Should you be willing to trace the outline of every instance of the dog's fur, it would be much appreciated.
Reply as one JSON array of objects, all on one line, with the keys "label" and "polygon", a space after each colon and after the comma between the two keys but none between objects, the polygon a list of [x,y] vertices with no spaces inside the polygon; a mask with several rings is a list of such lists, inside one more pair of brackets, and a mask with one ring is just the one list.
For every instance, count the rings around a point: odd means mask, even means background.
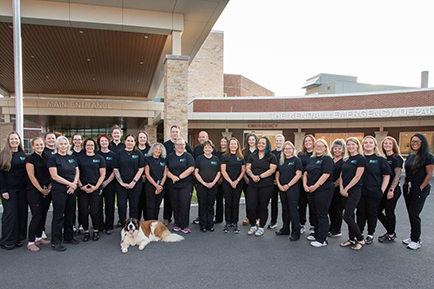
[{"label": "dog's fur", "polygon": [[141,222],[134,218],[130,218],[125,221],[124,227],[121,231],[121,247],[122,253],[128,253],[128,246],[134,246],[139,245],[139,250],[143,250],[150,242],[164,241],[162,242],[178,242],[184,240],[184,237],[176,234],[170,233],[166,226],[161,222],[156,220],[152,220]]}]

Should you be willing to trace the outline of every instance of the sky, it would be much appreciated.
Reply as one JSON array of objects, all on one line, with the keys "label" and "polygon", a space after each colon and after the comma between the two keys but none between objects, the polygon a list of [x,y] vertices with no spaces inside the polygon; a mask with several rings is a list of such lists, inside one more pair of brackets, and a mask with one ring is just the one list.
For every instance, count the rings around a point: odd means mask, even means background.
[{"label": "sky", "polygon": [[357,76],[358,82],[375,84],[420,87],[421,72],[425,70],[430,71],[429,86],[434,88],[434,40],[433,31],[434,21],[432,15],[434,0],[424,0],[403,1],[377,0],[354,1],[326,0],[294,1],[288,0],[231,0],[212,29],[224,31],[224,73],[241,74],[274,92],[276,96],[296,96],[305,94],[305,90],[301,88],[307,79],[320,73],[327,73]]}]

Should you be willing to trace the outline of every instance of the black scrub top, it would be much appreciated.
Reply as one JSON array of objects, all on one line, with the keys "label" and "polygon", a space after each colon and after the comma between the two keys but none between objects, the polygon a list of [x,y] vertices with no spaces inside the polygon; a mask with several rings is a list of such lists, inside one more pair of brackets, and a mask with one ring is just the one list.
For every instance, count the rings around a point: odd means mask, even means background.
[{"label": "black scrub top", "polygon": [[316,191],[321,191],[322,188],[329,188],[324,185],[333,180],[333,169],[334,165],[333,160],[330,156],[321,156],[319,157],[311,157],[308,162],[306,167],[307,175],[307,186],[311,186],[315,184],[320,178],[323,174],[327,174],[331,175],[328,178]]},{"label": "black scrub top", "polygon": [[100,176],[100,168],[105,168],[106,166],[104,158],[100,154],[96,154],[93,156],[83,155],[78,158],[77,161],[80,172],[80,180],[82,185],[90,184],[94,186],[96,185]]},{"label": "black scrub top", "polygon": [[[178,176],[185,171],[188,167],[195,167],[195,161],[193,157],[190,153],[185,152],[179,156],[174,153],[169,154],[167,157],[167,165],[168,169],[174,176]],[[167,186],[175,188],[185,188],[193,185],[193,173],[185,178],[180,180],[174,184],[170,179]]]},{"label": "black scrub top", "polygon": [[383,175],[391,175],[391,171],[386,159],[383,157],[374,154],[367,156],[365,154],[366,164],[366,168],[363,175],[363,191],[373,192],[372,197],[381,197],[383,193],[381,190],[383,179]]},{"label": "black scrub top", "polygon": [[106,173],[105,180],[107,180],[112,173],[113,171],[113,166],[112,162],[116,155],[113,151],[110,150],[109,152],[105,153],[104,153],[101,151],[97,151],[96,154],[100,155],[104,158],[106,166]]},{"label": "black scrub top", "polygon": [[143,149],[139,149],[139,150],[143,155],[145,158],[149,156],[148,152],[149,152],[150,147],[148,146],[146,146],[145,149],[141,150]]},{"label": "black scrub top", "polygon": [[[225,164],[226,166],[226,172],[231,180],[234,181],[238,178],[241,173],[242,169],[242,166],[245,165],[245,159],[243,158],[237,158],[235,154],[231,154],[227,155],[222,155],[221,160],[221,164]],[[224,181],[226,181],[225,178]]]},{"label": "black scrub top", "polygon": [[84,155],[85,155],[85,151],[82,149],[78,153],[72,149],[72,154],[78,161],[78,158]]},{"label": "black scrub top", "polygon": [[[51,182],[50,174],[48,168],[47,164],[48,160],[47,156],[42,153],[42,155],[40,155],[36,153],[32,153],[32,154],[28,156],[25,162],[25,163],[29,163],[33,165],[34,167],[34,175],[36,179],[41,187],[48,186]],[[36,189],[31,182],[29,178],[27,178],[28,183],[27,185],[27,189],[30,190],[36,190]]]},{"label": "black scrub top", "polygon": [[434,156],[431,154],[427,155],[429,156],[425,159],[425,165],[420,168],[416,171],[412,170],[413,162],[414,164],[415,154],[410,154],[407,158],[405,162],[406,180],[408,183],[412,183],[412,185],[417,184],[421,184],[424,180],[426,176],[426,166],[434,164]]},{"label": "black scrub top", "polygon": [[[57,153],[50,157],[47,164],[49,168],[52,167],[56,167],[57,169],[57,174],[61,177],[65,179],[70,182],[73,182],[76,174],[76,170],[77,164],[75,157],[71,155],[67,155],[63,156]],[[65,189],[65,185],[59,183],[53,180],[52,182],[53,188],[54,191],[57,188]]]},{"label": "black scrub top", "polygon": [[[166,150],[166,155],[168,156],[170,154],[175,152],[175,146],[174,141],[173,143],[170,139],[167,141],[163,143],[165,144],[163,144]],[[185,148],[187,152],[193,155],[193,152],[190,145],[187,143],[185,143]]]},{"label": "black scrub top", "polygon": [[339,178],[342,170],[342,166],[344,162],[343,159],[341,159],[336,162],[334,162],[333,177],[333,182],[336,182]]},{"label": "black scrub top", "polygon": [[[360,154],[358,154],[354,156],[350,156],[346,161],[345,160],[342,166],[342,183],[344,187],[345,188],[351,181],[355,176],[356,174],[357,169],[360,167],[366,168],[366,160],[364,156]],[[352,187],[361,187],[363,184],[363,177],[359,178],[361,179]]]},{"label": "black scrub top", "polygon": [[298,170],[302,172],[303,170],[303,166],[300,159],[298,157],[294,156],[288,159],[285,159],[283,165],[278,162],[279,164],[277,169],[279,172],[279,181],[282,186],[286,185],[287,184],[293,179],[296,174]]},{"label": "black scrub top", "polygon": [[394,155],[387,156],[387,161],[390,167],[391,171],[390,181],[389,182],[388,186],[389,188],[393,181],[393,180],[395,177],[395,168],[400,168],[402,169],[404,161],[402,157],[401,156],[397,154],[392,154]]},{"label": "black scrub top", "polygon": [[198,156],[195,162],[195,165],[198,170],[199,174],[204,182],[210,183],[210,182],[214,181],[215,178],[218,172],[220,172],[220,163],[219,158],[213,155],[212,154],[210,158],[207,158],[204,154],[199,156]]},{"label": "black scrub top", "polygon": [[26,178],[27,174],[26,173],[25,164],[26,156],[24,152],[18,151],[12,153],[11,166],[10,171],[0,171],[0,187],[1,193],[16,191],[25,189],[27,185]]},{"label": "black scrub top", "polygon": [[303,166],[303,174],[306,170],[306,168],[309,161],[311,157],[313,152],[306,152],[306,154],[302,156],[300,152],[298,155],[298,157],[301,161]]},{"label": "black scrub top", "polygon": [[[270,169],[270,165],[272,164],[277,165],[277,161],[275,155],[271,154],[270,152],[265,155],[264,155],[262,159],[259,159],[258,152],[253,153],[255,154],[250,154],[249,158],[247,159],[247,163],[250,163],[253,174],[258,176],[263,173]],[[258,182],[256,183],[252,181],[248,184],[256,188],[268,186],[273,186],[274,182],[274,174],[268,177],[264,178],[263,178]]]},{"label": "black scrub top", "polygon": [[145,164],[145,160],[143,154],[138,150],[127,151],[124,149],[117,152],[114,159],[112,163],[113,167],[119,169],[120,175],[124,183],[128,183],[132,182],[137,172],[140,168],[144,168]]},{"label": "black scrub top", "polygon": [[[243,152],[245,162],[246,160],[246,163],[250,155],[256,153],[257,151],[257,150],[256,148],[253,152],[251,151],[249,150],[251,149],[248,149]],[[245,176],[250,180],[251,180],[250,175],[249,177],[246,173]]]},{"label": "black scrub top", "polygon": [[115,153],[116,153],[121,150],[125,149],[125,144],[122,142],[120,142],[117,146],[112,140],[110,143],[110,150],[114,152]]},{"label": "black scrub top", "polygon": [[166,159],[160,158],[162,157],[156,158],[149,156],[149,157],[145,158],[146,162],[146,166],[149,166],[150,174],[151,178],[156,182],[160,181],[160,184],[164,175],[164,171],[166,167]]},{"label": "black scrub top", "polygon": [[53,155],[54,151],[54,149],[50,149],[46,147],[44,147],[43,153],[47,158],[47,160]]}]

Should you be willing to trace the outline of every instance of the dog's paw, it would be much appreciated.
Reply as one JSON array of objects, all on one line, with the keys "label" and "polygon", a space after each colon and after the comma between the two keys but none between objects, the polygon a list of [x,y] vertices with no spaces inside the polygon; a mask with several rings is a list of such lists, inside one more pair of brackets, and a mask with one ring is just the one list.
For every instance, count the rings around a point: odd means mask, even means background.
[{"label": "dog's paw", "polygon": [[139,250],[144,250],[145,246],[139,246]]},{"label": "dog's paw", "polygon": [[122,249],[122,253],[127,253],[128,251],[128,249],[124,248]]}]

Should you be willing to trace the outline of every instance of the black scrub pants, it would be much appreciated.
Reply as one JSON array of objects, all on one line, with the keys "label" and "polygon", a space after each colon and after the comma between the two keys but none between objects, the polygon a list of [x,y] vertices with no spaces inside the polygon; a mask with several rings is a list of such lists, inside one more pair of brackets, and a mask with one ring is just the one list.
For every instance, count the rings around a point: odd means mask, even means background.
[{"label": "black scrub pants", "polygon": [[368,227],[367,233],[373,237],[377,223],[378,213],[378,208],[383,197],[381,190],[380,188],[378,192],[371,192],[367,191],[362,188],[362,194],[358,205],[357,206],[357,223],[362,234],[366,223],[367,223]]},{"label": "black scrub pants", "polygon": [[134,218],[139,219],[139,204],[142,188],[142,182],[137,182],[135,186],[131,189],[127,189],[123,187],[116,181],[116,189],[118,197],[117,202],[118,200],[118,208],[120,212],[121,224],[123,225],[127,217],[127,200],[129,207],[129,214],[130,218]]},{"label": "black scrub pants", "polygon": [[[259,227],[264,228],[267,221],[268,215],[268,205],[274,189],[274,186],[257,187],[250,185],[248,189],[248,193],[249,197],[247,201],[248,216],[249,220],[251,226],[256,226],[256,220],[259,216],[260,222]],[[260,213],[258,216],[257,212],[259,206]]]},{"label": "black scrub pants", "polygon": [[348,190],[348,197],[344,198],[344,219],[348,226],[349,240],[357,239],[357,241],[363,241],[363,236],[358,225],[355,220],[355,210],[358,204],[361,197],[361,187],[353,187]]},{"label": "black scrub pants", "polygon": [[170,223],[172,220],[173,211],[169,194],[168,193],[163,196],[164,200],[163,217],[164,220],[168,220]]},{"label": "black scrub pants", "polygon": [[27,191],[27,198],[30,209],[32,214],[32,218],[29,226],[28,233],[29,237],[28,238],[29,242],[35,242],[36,237],[40,238],[42,236],[42,232],[45,226],[46,218],[47,214],[52,198],[51,194],[45,196],[35,189],[31,189]]},{"label": "black scrub pants", "polygon": [[146,184],[149,182],[142,182],[142,189],[140,197],[139,206],[139,218],[138,216],[139,222],[143,216],[144,221],[149,220],[147,217],[147,206],[146,199],[147,201],[146,190]]},{"label": "black scrub pants", "polygon": [[214,222],[213,224],[214,210],[214,204],[216,196],[218,189],[218,185],[215,185],[210,189],[206,187],[201,184],[197,184],[197,192],[199,209],[199,224],[201,229],[208,229],[213,228]]},{"label": "black scrub pants", "polygon": [[275,185],[274,184],[274,189],[271,198],[271,218],[270,223],[274,223],[273,224],[277,223],[278,213],[278,206],[279,190],[277,186]]},{"label": "black scrub pants", "polygon": [[404,194],[405,201],[410,222],[411,228],[411,232],[410,237],[413,242],[417,242],[420,241],[421,231],[421,220],[419,215],[422,211],[425,202],[430,192],[431,186],[428,184],[421,192],[420,188],[420,184],[412,183],[409,191]]},{"label": "black scrub pants", "polygon": [[2,237],[0,241],[0,245],[14,245],[21,241],[25,240],[27,237],[27,217],[28,215],[27,194],[25,186],[20,188],[9,188],[9,199],[7,200],[1,197],[3,206],[2,225]]},{"label": "black scrub pants", "polygon": [[[300,236],[300,222],[298,210],[299,196],[299,184],[296,184],[292,186],[285,192],[280,191],[280,196],[282,207],[282,214],[283,224],[282,228],[280,232],[287,234],[291,233],[291,235],[294,239],[298,239]],[[290,223],[291,225],[291,231],[290,228]]]},{"label": "black scrub pants", "polygon": [[53,184],[52,192],[53,202],[52,234],[52,244],[62,244],[62,234],[65,241],[71,241],[73,238],[73,225],[75,220],[76,202],[77,191],[72,194],[66,194],[67,190],[66,186]]},{"label": "black scrub pants", "polygon": [[343,217],[344,202],[343,197],[340,193],[340,188],[338,185],[334,190],[334,194],[330,205],[329,212],[330,222],[330,226],[329,230],[332,234],[336,234],[341,233],[341,229],[342,225]]},{"label": "black scrub pants", "polygon": [[224,205],[223,201],[224,197],[224,193],[223,189],[222,184],[217,184],[218,187],[216,196],[215,200],[216,198],[215,204],[216,202],[215,220],[220,223],[223,221],[224,209]]},{"label": "black scrub pants", "polygon": [[[99,231],[107,230],[106,231],[114,229],[114,223],[115,201],[115,184],[116,180],[113,180],[103,189],[103,193],[99,201]],[[103,216],[105,212],[105,217]]]},{"label": "black scrub pants", "polygon": [[[392,199],[387,199],[387,193],[389,190],[389,188],[386,189],[386,192],[383,197],[378,209],[378,220],[382,223],[384,227],[387,231],[387,234],[391,235],[395,233],[396,223],[396,219],[395,210],[398,200],[401,195],[401,189],[398,183],[394,191],[394,195]],[[384,214],[383,212],[384,209]]]},{"label": "black scrub pants", "polygon": [[190,215],[190,206],[191,198],[193,190],[193,185],[188,186],[183,188],[168,187],[168,192],[170,196],[172,206],[174,213],[175,225],[181,229],[188,228],[189,221]]},{"label": "black scrub pants", "polygon": [[159,212],[161,203],[165,194],[165,190],[164,186],[163,189],[157,196],[155,193],[156,188],[151,183],[147,182],[145,184],[145,188],[146,206],[147,204],[146,213],[147,215],[146,220],[158,220]]},{"label": "black scrub pants", "polygon": [[315,213],[314,218],[315,228],[315,232],[314,236],[317,241],[321,243],[325,242],[326,240],[329,228],[329,224],[328,213],[331,201],[332,201],[334,190],[334,182],[326,182],[320,189],[313,192],[307,198],[311,200],[310,207]]},{"label": "black scrub pants", "polygon": [[[299,197],[299,205],[298,203],[299,210],[298,208],[299,214],[300,224],[304,226],[305,225],[307,220],[306,217],[308,202],[308,194],[310,193],[305,192],[304,189],[302,182],[300,182]],[[310,208],[310,204],[309,207],[309,221],[311,226],[315,226],[312,223],[314,212],[315,211]]]},{"label": "black scrub pants", "polygon": [[225,218],[226,224],[237,224],[239,220],[239,204],[242,190],[244,182],[242,181],[238,183],[235,190],[225,179],[221,185],[224,193],[225,201]]},{"label": "black scrub pants", "polygon": [[89,213],[92,220],[93,228],[97,230],[100,226],[99,225],[99,207],[100,199],[99,194],[99,189],[89,194],[79,189],[78,192],[78,200],[79,218],[79,222],[83,227],[84,230],[87,231],[89,230]]}]

